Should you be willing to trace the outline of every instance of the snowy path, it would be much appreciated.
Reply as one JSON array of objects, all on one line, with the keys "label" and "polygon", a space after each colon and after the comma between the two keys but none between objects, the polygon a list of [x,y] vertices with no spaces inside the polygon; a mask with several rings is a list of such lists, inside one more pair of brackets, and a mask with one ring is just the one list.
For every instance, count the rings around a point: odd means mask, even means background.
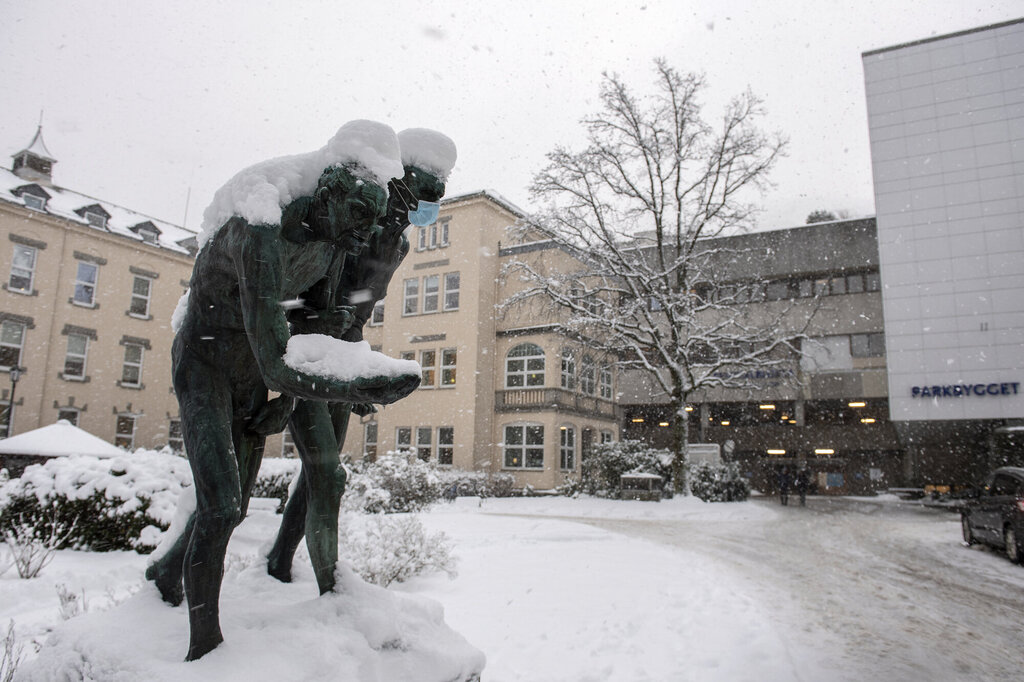
[{"label": "snowy path", "polygon": [[788,630],[798,646],[802,633],[836,643],[845,660],[835,662],[836,679],[1020,680],[1024,672],[1024,653],[1020,645],[1024,630],[1024,568],[1012,565],[996,552],[962,546],[957,516],[913,506],[855,500],[810,499],[808,508],[778,507],[776,519],[705,524],[681,520],[625,520],[579,519],[582,523],[707,555],[750,579],[770,611],[777,614],[781,632]]}]

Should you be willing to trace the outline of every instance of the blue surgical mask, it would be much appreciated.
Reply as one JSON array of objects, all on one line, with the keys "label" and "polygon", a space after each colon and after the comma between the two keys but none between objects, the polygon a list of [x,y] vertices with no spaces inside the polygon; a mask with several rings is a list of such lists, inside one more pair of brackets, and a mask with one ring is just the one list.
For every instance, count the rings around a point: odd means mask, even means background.
[{"label": "blue surgical mask", "polygon": [[419,200],[416,209],[408,211],[408,216],[410,223],[416,226],[427,226],[433,224],[437,219],[439,212],[440,204],[437,202],[431,202]]}]

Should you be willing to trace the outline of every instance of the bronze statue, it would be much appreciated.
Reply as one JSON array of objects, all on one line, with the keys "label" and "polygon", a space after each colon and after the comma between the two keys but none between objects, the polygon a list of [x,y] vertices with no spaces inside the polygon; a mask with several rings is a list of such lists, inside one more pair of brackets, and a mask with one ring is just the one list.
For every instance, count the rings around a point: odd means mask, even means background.
[{"label": "bronze statue", "polygon": [[[298,483],[286,506],[277,538],[268,556],[268,573],[284,582],[290,582],[293,555],[304,534],[320,593],[333,590],[338,552],[338,519],[341,495],[344,491],[345,474],[337,456],[345,439],[351,413],[366,415],[373,407],[363,404],[332,403],[298,400],[290,419],[291,434],[302,462]],[[360,255],[349,257],[345,265],[336,301],[337,307],[353,310],[354,318],[350,327],[327,328],[324,317],[314,311],[307,317],[293,315],[293,330],[297,333],[326,333],[348,341],[361,341],[363,326],[371,315],[375,302],[383,299],[392,276],[408,252],[410,243],[403,233],[410,223],[410,215],[421,202],[438,203],[444,194],[445,186],[440,176],[447,171],[429,170],[406,164],[404,178],[391,180],[387,214]]]}]

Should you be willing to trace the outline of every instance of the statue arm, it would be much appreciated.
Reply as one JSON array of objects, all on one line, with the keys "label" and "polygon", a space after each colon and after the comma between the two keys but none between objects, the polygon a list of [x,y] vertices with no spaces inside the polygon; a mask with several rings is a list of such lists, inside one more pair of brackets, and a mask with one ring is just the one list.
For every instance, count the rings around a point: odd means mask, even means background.
[{"label": "statue arm", "polygon": [[391,280],[397,269],[408,253],[410,247],[408,239],[402,233],[398,233],[398,240],[381,240],[375,243],[375,248],[362,259],[356,262],[355,275],[350,285],[339,293],[347,299],[353,291],[366,291],[366,298],[354,305],[354,320],[350,328],[342,338],[348,341],[362,341],[362,328],[369,319],[376,303],[385,298]]},{"label": "statue arm", "polygon": [[385,377],[362,378],[347,382],[303,373],[289,367],[284,362],[283,357],[290,336],[284,313],[279,304],[283,277],[283,266],[280,255],[281,247],[280,227],[271,225],[248,226],[236,257],[243,320],[251,348],[267,388],[291,396],[308,399],[353,402],[391,402],[407,395],[420,382],[414,375],[392,379]]}]

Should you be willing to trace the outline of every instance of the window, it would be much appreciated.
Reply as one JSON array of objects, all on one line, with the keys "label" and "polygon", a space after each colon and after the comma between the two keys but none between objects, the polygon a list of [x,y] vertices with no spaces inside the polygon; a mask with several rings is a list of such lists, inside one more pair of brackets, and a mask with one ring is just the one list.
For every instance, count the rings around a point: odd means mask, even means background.
[{"label": "window", "polygon": [[456,378],[457,350],[453,348],[451,349],[443,349],[441,352],[441,386],[454,386],[456,383]]},{"label": "window", "polygon": [[449,245],[449,220],[445,219],[445,220],[440,221],[440,246],[445,247]]},{"label": "window", "polygon": [[168,445],[173,452],[180,454],[184,454],[185,450],[184,446],[181,419],[170,419],[168,429]]},{"label": "window", "polygon": [[417,231],[418,237],[417,250],[422,251],[427,248],[427,228],[424,226],[420,226]]},{"label": "window", "polygon": [[859,273],[846,276],[847,293],[853,294],[856,293],[861,293],[865,290],[864,285],[864,275]]},{"label": "window", "polygon": [[66,407],[62,408],[59,408],[57,417],[58,421],[66,421],[75,426],[79,426],[80,413],[79,409],[71,407]]},{"label": "window", "polygon": [[599,373],[599,394],[601,398],[611,400],[613,392],[612,383],[613,379],[611,367],[607,366],[601,366]]},{"label": "window", "polygon": [[93,226],[99,228],[106,228],[107,217],[102,214],[89,211],[86,211],[84,216],[88,223]]},{"label": "window", "polygon": [[573,351],[569,349],[563,349],[561,353],[561,360],[560,383],[561,387],[567,390],[575,390],[576,386],[576,366],[575,355]]},{"label": "window", "polygon": [[560,429],[560,468],[563,470],[573,470],[575,467],[576,440],[574,427],[570,426],[562,426]]},{"label": "window", "polygon": [[429,248],[433,249],[437,248],[438,244],[438,228],[436,222],[428,226],[429,232]]},{"label": "window", "polygon": [[607,430],[601,430],[599,436],[601,444],[607,444],[613,442],[614,436],[612,432]]},{"label": "window", "polygon": [[509,468],[543,468],[544,460],[544,427],[540,425],[510,425],[505,427],[504,434],[504,467]]},{"label": "window", "polygon": [[282,440],[281,457],[286,458],[293,458],[297,457],[297,450],[291,432],[290,427],[286,427],[282,434]]},{"label": "window", "polygon": [[85,380],[85,369],[89,338],[83,334],[68,333],[68,338],[64,369],[62,375],[63,379],[81,380]]},{"label": "window", "polygon": [[870,272],[865,274],[865,290],[869,292],[876,292],[881,290],[880,274],[877,272]]},{"label": "window", "polygon": [[417,427],[416,440],[416,452],[419,459],[425,461],[429,461],[432,454],[432,427]]},{"label": "window", "polygon": [[415,361],[415,353],[412,351],[401,351],[400,354],[400,359],[405,360]]},{"label": "window", "polygon": [[884,333],[868,333],[866,334],[852,334],[850,337],[850,352],[852,357],[860,358],[877,357],[881,357],[885,355],[885,340]]},{"label": "window", "polygon": [[433,313],[438,311],[439,303],[439,295],[440,279],[439,275],[428,275],[423,278],[423,300],[422,313]]},{"label": "window", "polygon": [[144,229],[139,229],[138,233],[142,238],[144,242],[152,244],[156,244],[158,239],[158,233],[150,229],[142,228]]},{"label": "window", "polygon": [[452,465],[453,461],[454,443],[454,427],[439,427],[437,431],[438,455],[438,465]]},{"label": "window", "polygon": [[76,279],[74,287],[73,302],[76,304],[91,307],[95,305],[95,293],[99,267],[96,264],[79,261],[77,265]]},{"label": "window", "polygon": [[143,357],[143,346],[138,344],[126,343],[122,374],[121,385],[133,387],[140,387]]},{"label": "window", "polygon": [[435,386],[436,364],[436,358],[437,354],[435,350],[424,350],[420,352],[421,380],[420,388],[431,387]]},{"label": "window", "polygon": [[543,350],[535,344],[525,343],[516,346],[510,350],[506,358],[506,368],[505,387],[510,388],[517,388],[544,386],[545,359]]},{"label": "window", "polygon": [[444,283],[445,287],[444,300],[444,311],[458,310],[460,302],[460,272],[453,272],[451,273],[446,273]]},{"label": "window", "polygon": [[412,449],[412,431],[411,427],[398,427],[396,430],[396,450],[401,451],[408,451]]},{"label": "window", "polygon": [[27,293],[31,293],[32,289],[34,273],[37,257],[37,249],[33,247],[15,243],[9,282],[8,286],[9,290]]},{"label": "window", "polygon": [[580,371],[580,390],[586,394],[592,395],[596,392],[595,369],[594,359],[589,355],[584,355],[582,359]]},{"label": "window", "polygon": [[114,445],[130,450],[134,448],[134,442],[136,426],[136,417],[133,415],[118,415],[116,423],[116,432]]},{"label": "window", "polygon": [[46,198],[42,197],[27,192],[22,194],[22,198],[26,207],[33,210],[40,211],[45,210]]},{"label": "window", "polygon": [[378,431],[378,425],[376,421],[371,421],[364,424],[364,437],[363,456],[364,460],[371,462],[375,462],[377,455]]},{"label": "window", "polygon": [[0,438],[7,438],[9,434],[12,407],[9,400],[0,402]]},{"label": "window", "polygon": [[384,301],[377,301],[374,305],[371,313],[370,324],[374,326],[383,324],[384,320]]},{"label": "window", "polygon": [[22,358],[22,350],[24,345],[25,325],[21,323],[7,320],[0,323],[0,367],[7,369],[20,366]]},{"label": "window", "polygon": [[413,278],[404,280],[404,292],[403,315],[415,315],[418,311],[419,285],[419,278]]},{"label": "window", "polygon": [[135,275],[133,281],[133,285],[130,305],[129,314],[136,317],[148,317],[151,296],[152,280],[146,277]]}]

